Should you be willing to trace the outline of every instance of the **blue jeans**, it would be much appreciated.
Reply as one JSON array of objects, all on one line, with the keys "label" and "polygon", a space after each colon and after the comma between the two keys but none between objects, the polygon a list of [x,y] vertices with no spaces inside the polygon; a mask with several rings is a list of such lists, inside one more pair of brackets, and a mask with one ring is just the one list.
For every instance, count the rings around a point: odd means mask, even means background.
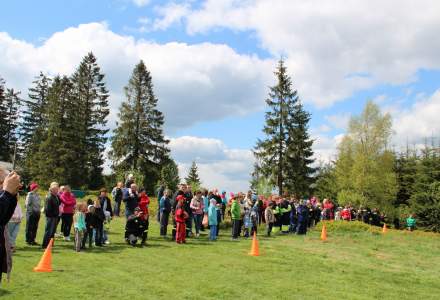
[{"label": "blue jeans", "polygon": [[210,225],[210,240],[216,240],[217,238],[217,225]]},{"label": "blue jeans", "polygon": [[120,213],[121,201],[115,201],[114,210],[114,215],[119,217]]},{"label": "blue jeans", "polygon": [[20,226],[20,222],[17,223],[13,222],[9,222],[8,225],[8,231],[10,243],[12,247],[15,247],[16,243],[16,239],[19,231]]},{"label": "blue jeans", "polygon": [[125,209],[125,215],[128,220],[128,218],[129,216],[133,214],[134,214],[134,210],[132,210],[126,206]]},{"label": "blue jeans", "polygon": [[196,234],[199,234],[201,228],[203,217],[203,215],[201,214],[195,214],[193,215],[195,226]]},{"label": "blue jeans", "polygon": [[58,223],[58,217],[46,217],[46,222],[44,238],[43,239],[42,248],[46,248],[48,246],[50,239],[54,237],[55,232],[57,223]]}]

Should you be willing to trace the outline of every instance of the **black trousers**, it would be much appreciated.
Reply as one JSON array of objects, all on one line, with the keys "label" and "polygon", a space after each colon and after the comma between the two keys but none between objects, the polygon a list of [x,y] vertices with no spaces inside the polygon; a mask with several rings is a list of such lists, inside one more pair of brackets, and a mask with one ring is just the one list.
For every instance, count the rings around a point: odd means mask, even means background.
[{"label": "black trousers", "polygon": [[70,236],[71,229],[73,221],[73,214],[64,214],[64,212],[61,216],[61,222],[62,220],[61,226],[61,230],[65,238],[66,237]]},{"label": "black trousers", "polygon": [[42,245],[42,248],[46,248],[48,245],[51,238],[53,238],[55,233],[58,217],[46,217],[46,223],[45,232]]},{"label": "black trousers", "polygon": [[89,248],[93,247],[92,246],[93,234],[93,228],[87,228],[84,234],[83,240],[82,243],[82,247],[84,248],[88,239],[89,242]]},{"label": "black trousers", "polygon": [[232,238],[234,238],[234,239],[238,238],[240,231],[241,227],[240,226],[240,222],[241,224],[240,220],[236,219],[233,219],[232,222]]},{"label": "black trousers", "polygon": [[26,242],[29,243],[35,242],[35,240],[37,233],[38,225],[40,217],[40,213],[38,212],[29,212],[31,213],[27,213],[26,218],[27,218],[26,227]]},{"label": "black trousers", "polygon": [[164,212],[160,213],[160,235],[162,236],[166,236],[167,232],[167,228],[169,219],[169,213],[167,212]]}]

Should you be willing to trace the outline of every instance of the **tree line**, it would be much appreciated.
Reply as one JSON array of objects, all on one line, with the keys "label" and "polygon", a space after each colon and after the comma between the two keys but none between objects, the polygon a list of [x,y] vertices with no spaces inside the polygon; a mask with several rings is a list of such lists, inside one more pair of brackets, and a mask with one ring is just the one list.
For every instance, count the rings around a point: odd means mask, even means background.
[{"label": "tree line", "polygon": [[164,116],[157,108],[158,100],[154,93],[152,78],[144,62],[140,61],[135,67],[124,90],[126,96],[120,107],[116,127],[111,134],[108,127],[109,105],[109,92],[106,86],[105,77],[93,53],[88,53],[70,76],[64,75],[49,76],[41,72],[35,79],[28,91],[27,97],[11,88],[7,88],[5,80],[0,78],[0,160],[16,163],[22,170],[24,179],[28,181],[34,180],[45,186],[55,180],[63,183],[67,183],[76,188],[97,189],[105,184],[105,179],[102,173],[106,148],[110,147],[109,156],[115,177],[121,180],[128,172],[142,174],[141,184],[152,191],[159,181],[171,184],[179,180],[176,163],[170,158],[168,144],[163,132]]}]

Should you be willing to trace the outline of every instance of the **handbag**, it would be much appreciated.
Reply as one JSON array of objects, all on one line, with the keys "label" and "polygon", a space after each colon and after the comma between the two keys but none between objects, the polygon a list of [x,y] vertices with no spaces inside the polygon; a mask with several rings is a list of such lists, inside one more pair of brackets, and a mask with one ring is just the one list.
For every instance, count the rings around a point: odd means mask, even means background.
[{"label": "handbag", "polygon": [[202,225],[204,226],[208,226],[208,215],[206,214],[205,213],[202,221]]}]

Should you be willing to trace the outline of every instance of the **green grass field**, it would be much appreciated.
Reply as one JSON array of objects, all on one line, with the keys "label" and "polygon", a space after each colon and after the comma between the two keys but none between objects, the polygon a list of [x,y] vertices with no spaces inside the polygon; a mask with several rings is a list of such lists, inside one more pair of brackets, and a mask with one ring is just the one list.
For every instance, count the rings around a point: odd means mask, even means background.
[{"label": "green grass field", "polygon": [[[53,253],[53,273],[35,273],[31,270],[38,262],[43,252],[37,247],[26,246],[24,242],[24,221],[21,228],[17,244],[11,283],[3,282],[0,295],[4,299],[171,299],[440,299],[440,235],[421,232],[411,233],[391,230],[384,236],[377,230],[366,230],[362,224],[329,224],[327,243],[321,242],[319,227],[306,236],[276,235],[270,238],[259,236],[261,257],[248,256],[252,240],[230,241],[230,230],[222,230],[220,240],[216,242],[208,242],[207,231],[198,239],[189,239],[185,246],[159,238],[159,228],[155,221],[151,220],[148,246],[144,248],[132,248],[123,242],[124,217],[112,221],[110,235],[111,245],[78,253],[73,251],[73,242],[56,241]],[[38,242],[41,242],[44,226],[44,219],[40,224]]]}]

